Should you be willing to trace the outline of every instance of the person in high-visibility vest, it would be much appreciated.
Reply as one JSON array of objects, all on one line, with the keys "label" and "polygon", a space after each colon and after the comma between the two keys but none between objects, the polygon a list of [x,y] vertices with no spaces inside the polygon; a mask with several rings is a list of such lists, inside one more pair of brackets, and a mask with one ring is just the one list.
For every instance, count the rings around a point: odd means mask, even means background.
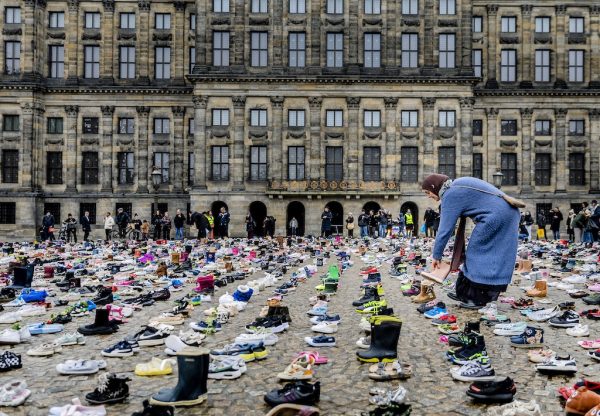
[{"label": "person in high-visibility vest", "polygon": [[408,209],[404,215],[405,219],[405,225],[407,234],[409,238],[412,237],[413,233],[414,225],[413,216],[410,209]]}]

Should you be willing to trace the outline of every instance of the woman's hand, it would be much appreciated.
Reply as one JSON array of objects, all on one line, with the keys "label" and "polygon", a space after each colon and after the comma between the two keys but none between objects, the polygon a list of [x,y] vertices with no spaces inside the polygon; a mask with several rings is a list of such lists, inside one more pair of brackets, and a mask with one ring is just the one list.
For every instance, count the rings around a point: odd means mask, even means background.
[{"label": "woman's hand", "polygon": [[432,259],[432,269],[436,269],[440,268],[440,263],[442,262],[438,261],[440,260]]}]

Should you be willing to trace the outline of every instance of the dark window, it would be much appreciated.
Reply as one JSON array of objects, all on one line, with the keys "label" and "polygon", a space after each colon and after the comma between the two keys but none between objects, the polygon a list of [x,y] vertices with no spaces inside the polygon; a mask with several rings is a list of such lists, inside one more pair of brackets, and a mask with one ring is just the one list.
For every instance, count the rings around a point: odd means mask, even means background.
[{"label": "dark window", "polygon": [[162,183],[169,183],[169,166],[170,154],[167,152],[156,152],[153,156],[154,162],[154,166],[160,170],[162,175]]},{"label": "dark window", "polygon": [[51,213],[51,214],[54,218],[56,224],[59,224],[61,221],[61,204],[59,203],[46,203],[44,204],[44,208],[43,215],[44,215],[49,212]]},{"label": "dark window", "polygon": [[535,155],[535,186],[549,186],[551,183],[551,154],[539,153]]},{"label": "dark window", "polygon": [[96,117],[85,117],[87,118],[83,118],[83,133],[86,134],[98,134],[99,128],[99,119]]},{"label": "dark window", "polygon": [[552,124],[551,120],[536,120],[535,123],[535,135],[538,136],[550,136],[552,133]]},{"label": "dark window", "polygon": [[343,147],[339,146],[327,146],[326,149],[326,167],[325,172],[326,180],[333,181],[341,181],[343,178]]},{"label": "dark window", "polygon": [[96,224],[96,203],[80,203],[79,216],[79,218],[83,217],[86,211],[89,212],[89,216],[90,224]]},{"label": "dark window", "polygon": [[440,147],[438,150],[438,173],[444,174],[453,179],[455,178],[456,174],[456,155],[454,147]]},{"label": "dark window", "polygon": [[49,48],[49,78],[64,78],[64,62],[65,58],[64,51],[64,45],[50,45]]},{"label": "dark window", "polygon": [[21,42],[11,41],[7,41],[5,44],[5,74],[16,74],[20,73],[20,64],[21,46]]},{"label": "dark window", "polygon": [[99,184],[99,169],[98,152],[82,152],[82,184]]},{"label": "dark window", "polygon": [[585,153],[570,153],[569,156],[569,184],[576,186],[582,186],[586,184],[585,175]]},{"label": "dark window", "polygon": [[289,146],[288,149],[288,180],[305,180],[305,150],[304,146]]},{"label": "dark window", "polygon": [[380,147],[365,147],[363,154],[363,181],[381,181],[381,151]]},{"label": "dark window", "polygon": [[189,15],[190,29],[191,31],[195,31],[196,29],[196,14],[193,13]]},{"label": "dark window", "polygon": [[188,182],[189,186],[194,184],[195,172],[195,155],[193,152],[189,152],[188,155]]},{"label": "dark window", "polygon": [[19,131],[20,127],[19,115],[4,115],[3,118],[3,131],[8,132],[15,132]]},{"label": "dark window", "polygon": [[134,134],[135,127],[135,123],[133,118],[119,118],[119,122],[118,120],[119,125],[118,130],[119,134]]},{"label": "dark window", "polygon": [[482,136],[483,134],[483,120],[479,119],[474,119],[472,122],[472,135],[475,136]]},{"label": "dark window", "polygon": [[501,120],[501,135],[504,136],[513,136],[517,135],[517,121],[513,119],[509,120]]},{"label": "dark window", "polygon": [[250,180],[267,180],[267,146],[250,146]]},{"label": "dark window", "polygon": [[128,214],[130,218],[133,218],[132,204],[130,203],[116,203],[115,206],[115,218],[119,209],[121,209]]},{"label": "dark window", "polygon": [[52,117],[47,119],[47,133],[50,134],[62,134],[63,132],[63,118],[56,117]]},{"label": "dark window", "polygon": [[195,120],[194,118],[190,118],[189,120],[188,118],[188,134],[189,136],[193,136],[195,133]]},{"label": "dark window", "polygon": [[16,224],[16,202],[0,202],[0,224]]},{"label": "dark window", "polygon": [[473,155],[472,166],[472,173],[473,177],[481,179],[483,179],[483,155],[480,153],[474,153]]},{"label": "dark window", "polygon": [[62,152],[47,152],[46,176],[47,184],[63,184],[62,172],[63,174],[62,159]]},{"label": "dark window", "polygon": [[19,150],[2,150],[2,183],[18,183],[19,163]]},{"label": "dark window", "polygon": [[211,168],[212,175],[211,179],[214,181],[229,181],[229,150],[228,146],[213,146],[212,149],[212,170]]},{"label": "dark window", "polygon": [[400,174],[402,182],[417,182],[418,178],[418,147],[401,147],[401,172]]},{"label": "dark window", "polygon": [[118,184],[134,184],[134,152],[121,152],[117,154],[118,172]]},{"label": "dark window", "polygon": [[514,153],[501,153],[501,171],[503,175],[502,185],[517,185],[517,155]]}]

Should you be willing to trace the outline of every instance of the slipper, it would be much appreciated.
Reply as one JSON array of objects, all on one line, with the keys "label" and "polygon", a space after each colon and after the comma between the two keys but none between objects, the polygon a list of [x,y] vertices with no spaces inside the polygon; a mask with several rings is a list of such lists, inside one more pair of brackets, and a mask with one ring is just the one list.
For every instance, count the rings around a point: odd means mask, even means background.
[{"label": "slipper", "polygon": [[97,373],[100,369],[106,369],[106,362],[103,360],[68,360],[63,363],[57,365],[56,368],[59,374],[68,375],[77,375],[81,374],[85,375]]},{"label": "slipper", "polygon": [[313,357],[314,359],[314,363],[317,365],[324,364],[328,363],[328,358],[320,355],[318,352],[314,351],[304,351],[302,352],[297,354],[294,358],[298,358],[303,355],[307,355]]},{"label": "slipper", "polygon": [[448,336],[444,335],[443,335],[439,337],[439,342],[443,343],[447,343],[446,344],[450,341],[449,340]]},{"label": "slipper", "polygon": [[575,391],[575,389],[571,387],[560,387],[558,390],[558,395],[566,400],[567,400],[572,396]]},{"label": "slipper", "polygon": [[265,415],[268,416],[316,416],[320,415],[320,411],[317,407],[308,406],[293,404],[281,404],[275,407]]},{"label": "slipper", "polygon": [[599,349],[600,347],[600,339],[596,339],[598,340],[588,340],[578,341],[578,345],[586,349]]},{"label": "slipper", "polygon": [[393,363],[380,363],[372,365],[369,369],[369,378],[380,381],[386,381],[396,379],[404,380],[412,376],[412,369],[411,365],[407,364],[402,364],[396,359]]},{"label": "slipper", "polygon": [[106,416],[106,411],[104,406],[83,406],[78,398],[72,399],[72,404],[59,407],[53,407],[49,409],[48,416],[61,416],[66,415],[89,416]]}]

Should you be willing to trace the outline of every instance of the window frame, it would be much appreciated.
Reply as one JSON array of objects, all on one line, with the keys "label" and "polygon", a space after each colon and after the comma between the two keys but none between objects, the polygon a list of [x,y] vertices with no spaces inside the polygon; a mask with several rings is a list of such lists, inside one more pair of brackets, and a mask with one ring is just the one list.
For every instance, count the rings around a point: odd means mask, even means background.
[{"label": "window frame", "polygon": [[256,68],[264,68],[269,66],[269,59],[268,55],[269,47],[269,31],[250,31],[250,66]]},{"label": "window frame", "polygon": [[250,127],[268,127],[268,112],[266,109],[258,108],[251,108],[250,111]]},{"label": "window frame", "polygon": [[99,124],[99,118],[97,117],[82,117],[82,134],[99,134],[100,129]]},{"label": "window frame", "polygon": [[534,182],[536,186],[551,186],[552,166],[552,158],[550,153],[536,153],[535,156],[534,166],[535,172]]},{"label": "window frame", "polygon": [[537,136],[551,136],[552,134],[552,120],[548,119],[536,119],[534,125],[534,134]]},{"label": "window frame", "polygon": [[2,130],[5,132],[19,132],[20,130],[20,117],[19,115],[11,114],[4,114],[2,117]]},{"label": "window frame", "polygon": [[[581,83],[585,81],[585,51],[580,49],[568,49],[568,81],[574,83]],[[575,62],[572,62],[574,58]]]},{"label": "window frame", "polygon": [[377,110],[365,109],[363,112],[363,128],[382,128],[381,121],[381,111]]},{"label": "window frame", "polygon": [[188,170],[187,175],[188,185],[193,185],[195,180],[195,154],[192,150],[192,152],[188,152]]},{"label": "window frame", "polygon": [[456,34],[452,33],[439,33],[438,62],[438,67],[441,69],[454,69],[456,66]]},{"label": "window frame", "polygon": [[[304,128],[306,125],[306,111],[303,109],[288,109],[288,127],[295,128]],[[299,119],[301,119],[301,123],[300,125]]]},{"label": "window frame", "polygon": [[86,211],[90,212],[89,213],[89,220],[92,225],[96,224],[97,210],[97,204],[95,203],[80,203],[79,208],[79,218],[83,217]]},{"label": "window frame", "polygon": [[456,15],[456,0],[439,0],[439,7],[438,11],[440,16],[443,16]]},{"label": "window frame", "polygon": [[447,176],[452,179],[456,178],[456,146],[439,146],[438,149],[438,172]]},{"label": "window frame", "polygon": [[569,16],[569,33],[572,34],[584,34],[585,32],[585,18],[580,16]]},{"label": "window frame", "polygon": [[16,224],[16,202],[0,202],[0,224]]},{"label": "window frame", "polygon": [[381,68],[381,52],[382,48],[381,41],[382,38],[381,33],[375,32],[366,32],[363,36],[363,63],[365,68]]},{"label": "window frame", "polygon": [[[129,30],[135,30],[136,28],[136,13],[134,12],[121,12],[119,15],[119,27],[120,29]],[[133,25],[132,22],[132,17],[133,19]]]},{"label": "window frame", "polygon": [[[229,145],[215,145],[211,147],[211,181],[225,182],[229,180],[230,176],[229,163]],[[219,158],[218,160],[215,160],[215,156],[218,154]],[[214,173],[218,172],[218,174]]]},{"label": "window frame", "polygon": [[517,29],[517,17],[515,16],[502,16],[501,19],[501,33],[516,33]]},{"label": "window frame", "polygon": [[101,26],[101,16],[100,12],[85,12],[84,15],[84,29],[100,30]]},{"label": "window frame", "polygon": [[4,23],[8,25],[17,25],[22,23],[22,19],[21,8],[16,6],[6,6],[4,9]]},{"label": "window frame", "polygon": [[118,120],[118,126],[117,124],[118,130],[118,134],[125,134],[129,135],[135,133],[135,119],[132,117],[119,117]]},{"label": "window frame", "polygon": [[153,167],[161,171],[161,184],[170,184],[170,152],[154,152],[152,158],[153,163]]},{"label": "window frame", "polygon": [[15,75],[20,74],[21,70],[21,42],[12,40],[5,40],[4,45],[4,73],[8,75]]},{"label": "window frame", "polygon": [[475,15],[477,16],[472,16],[472,33],[482,33],[483,31],[483,16]]},{"label": "window frame", "polygon": [[96,45],[84,45],[84,72],[83,77],[86,79],[100,79],[100,63],[101,59],[100,50],[100,46]]},{"label": "window frame", "polygon": [[46,185],[59,185],[63,184],[63,151],[46,151]]},{"label": "window frame", "polygon": [[117,183],[120,185],[129,185],[134,184],[135,180],[135,156],[134,152],[117,152]]},{"label": "window frame", "polygon": [[268,13],[269,6],[268,1],[269,0],[251,0],[250,8],[250,12],[252,13],[259,14],[263,14]]},{"label": "window frame", "polygon": [[516,153],[501,153],[501,171],[503,175],[502,182],[502,186],[514,186],[518,185],[518,157]]},{"label": "window frame", "polygon": [[419,0],[402,0],[401,9],[401,11],[402,15],[411,16],[415,16],[419,15]]},{"label": "window frame", "polygon": [[419,33],[402,33],[401,38],[401,68],[419,68]]},{"label": "window frame", "polygon": [[212,5],[213,3],[213,13],[229,13],[230,11],[230,4],[229,0],[213,0]]},{"label": "window frame", "polygon": [[568,162],[569,164],[569,186],[586,186],[586,154],[582,152],[573,152],[569,154]]},{"label": "window frame", "polygon": [[189,60],[189,72],[187,73],[192,74],[193,72],[193,70],[196,63],[196,48],[195,46],[191,46],[188,48]]},{"label": "window frame", "polygon": [[230,64],[230,31],[213,31],[212,55],[213,59],[213,66],[218,67],[228,67]]},{"label": "window frame", "polygon": [[438,127],[443,128],[456,128],[456,110],[438,110]]},{"label": "window frame", "polygon": [[19,170],[20,154],[19,150],[15,149],[3,149],[1,162],[2,168],[2,183],[19,184]]},{"label": "window frame", "polygon": [[568,135],[573,136],[584,136],[586,131],[585,119],[573,119],[569,120],[569,126]]},{"label": "window frame", "polygon": [[481,153],[473,153],[472,156],[472,176],[476,178],[484,180],[483,179],[483,154]]},{"label": "window frame", "polygon": [[537,16],[535,19],[535,24],[534,22],[535,29],[535,33],[550,33],[552,29],[551,17],[549,16]]},{"label": "window frame", "polygon": [[154,69],[154,73],[155,79],[160,80],[164,80],[171,79],[171,46],[157,46],[154,48],[155,56]]},{"label": "window frame", "polygon": [[341,181],[344,179],[343,174],[343,165],[344,157],[343,146],[326,146],[325,151],[325,179],[329,181]]},{"label": "window frame", "polygon": [[364,146],[363,149],[363,181],[381,181],[381,157],[382,155],[380,146]]},{"label": "window frame", "polygon": [[547,49],[535,49],[535,74],[534,78],[535,82],[550,82],[551,78],[551,50]]},{"label": "window frame", "polygon": [[400,150],[401,161],[400,180],[402,182],[417,183],[419,178],[419,151],[417,146],[402,146]]},{"label": "window frame", "polygon": [[339,32],[326,32],[326,68],[342,68],[344,65],[344,34]]},{"label": "window frame", "polygon": [[[65,15],[64,11],[49,11],[48,14],[48,28],[53,29],[64,29],[64,21],[65,23],[64,15]],[[61,22],[61,18],[62,20],[62,25]]]},{"label": "window frame", "polygon": [[483,75],[483,50],[481,49],[472,49],[472,64],[474,71],[474,76],[481,78]]},{"label": "window frame", "polygon": [[513,83],[517,81],[517,51],[514,49],[501,49],[500,68],[500,81],[506,83]]},{"label": "window frame", "polygon": [[[326,119],[326,127],[335,128],[339,128],[344,127],[344,111],[341,109],[327,109],[325,113]],[[334,123],[329,123],[331,119]]]},{"label": "window frame", "polygon": [[99,185],[99,156],[98,152],[93,152],[87,151],[82,153],[82,159],[81,168],[82,174],[81,181],[82,185]]},{"label": "window frame", "polygon": [[[224,127],[228,127],[230,124],[230,116],[228,108],[212,108],[211,111],[211,126],[215,127],[217,126]],[[223,121],[225,115],[226,123]]]},{"label": "window frame", "polygon": [[472,122],[472,135],[476,137],[480,137],[483,136],[483,119],[473,119]]},{"label": "window frame", "polygon": [[268,161],[267,146],[261,145],[254,145],[250,146],[249,153],[250,151],[249,180],[251,181],[266,181],[268,178]]},{"label": "window frame", "polygon": [[292,68],[302,68],[306,66],[306,32],[288,32],[288,66]]},{"label": "window frame", "polygon": [[[119,48],[119,79],[136,79],[136,47],[131,45],[120,45]],[[133,50],[133,59],[131,53]]]},{"label": "window frame", "polygon": [[[516,119],[501,119],[500,124],[501,128],[500,129],[500,135],[503,136],[517,136],[519,127],[518,122]],[[514,125],[514,129],[513,131],[513,127]]]},{"label": "window frame", "polygon": [[401,110],[401,127],[406,128],[415,128],[419,127],[419,110]]},{"label": "window frame", "polygon": [[64,132],[64,119],[61,117],[48,117],[46,123],[46,133],[49,134],[63,134]]},{"label": "window frame", "polygon": [[171,133],[170,129],[171,125],[171,121],[170,118],[166,117],[155,117],[153,120],[153,134],[158,135],[168,135]]},{"label": "window frame", "polygon": [[339,15],[344,13],[344,0],[327,0],[326,5],[326,13],[329,14]]},{"label": "window frame", "polygon": [[367,15],[380,15],[381,13],[381,0],[364,0],[364,14]]},{"label": "window frame", "polygon": [[306,176],[306,168],[305,164],[306,158],[306,151],[305,146],[288,146],[287,158],[288,166],[288,175],[287,179],[293,181],[301,181],[305,180]]},{"label": "window frame", "polygon": [[154,16],[154,29],[157,30],[171,30],[171,13],[155,13]]},{"label": "window frame", "polygon": [[[49,49],[48,56],[49,66],[48,70],[49,78],[53,79],[57,79],[64,78],[65,55],[64,52],[64,45],[49,45]],[[62,61],[60,56],[62,53]]]},{"label": "window frame", "polygon": [[[290,14],[305,14],[306,12],[306,0],[289,0],[289,6],[288,10]],[[292,6],[294,5],[295,7]]]}]

